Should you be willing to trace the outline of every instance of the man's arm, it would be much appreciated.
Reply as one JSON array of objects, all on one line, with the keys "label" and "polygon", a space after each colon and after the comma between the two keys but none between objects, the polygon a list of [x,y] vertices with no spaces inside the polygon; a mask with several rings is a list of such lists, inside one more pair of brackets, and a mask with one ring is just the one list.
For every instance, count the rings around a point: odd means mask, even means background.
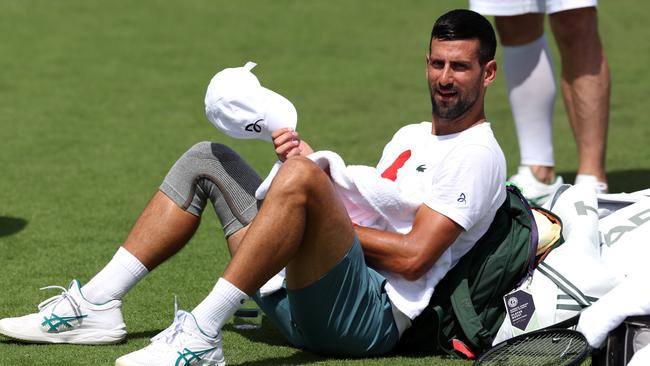
[{"label": "man's arm", "polygon": [[278,156],[279,160],[284,162],[288,158],[294,156],[306,156],[314,152],[313,150],[305,141],[301,140],[297,132],[290,128],[282,128],[272,132],[272,138],[276,154]]},{"label": "man's arm", "polygon": [[412,230],[407,234],[403,234],[388,232],[357,226],[356,229],[367,261],[372,267],[401,275],[408,280],[416,280],[426,273],[440,257],[445,250],[454,242],[464,229],[452,220],[423,204],[417,209]]}]

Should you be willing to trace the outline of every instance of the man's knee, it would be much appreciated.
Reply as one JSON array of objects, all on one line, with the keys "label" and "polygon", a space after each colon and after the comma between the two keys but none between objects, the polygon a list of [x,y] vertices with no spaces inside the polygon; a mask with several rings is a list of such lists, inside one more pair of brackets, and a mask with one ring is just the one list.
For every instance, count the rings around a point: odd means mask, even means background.
[{"label": "man's knee", "polygon": [[245,186],[247,191],[255,191],[261,182],[261,180],[255,171],[233,150],[227,146],[219,143],[204,141],[195,144],[185,152],[175,165],[180,165],[180,168],[193,178],[200,176],[210,176],[217,177],[226,174]]},{"label": "man's knee", "polygon": [[209,153],[211,149],[209,148],[212,144],[212,142],[206,141],[202,141],[195,144],[191,147],[189,148],[185,154],[196,155],[205,155]]},{"label": "man's knee", "polygon": [[165,180],[182,181],[186,181],[193,184],[198,177],[209,174],[211,169],[214,164],[209,161],[220,160],[220,156],[225,154],[218,152],[221,151],[234,154],[232,150],[226,146],[221,144],[204,141],[195,144],[186,151],[174,164],[171,168]]},{"label": "man's knee", "polygon": [[258,174],[236,153],[225,145],[209,142],[199,142],[186,151],[171,168],[160,187],[161,191],[171,198],[180,207],[197,216],[201,214],[208,198],[212,202],[225,230],[236,220],[241,224],[236,229],[249,223],[257,212],[257,201],[255,197],[255,192],[262,181]]},{"label": "man's knee", "polygon": [[279,171],[273,183],[276,190],[281,190],[291,194],[306,193],[310,192],[312,189],[325,182],[329,182],[326,175],[319,166],[309,159],[304,157],[295,157],[285,161]]},{"label": "man's knee", "polygon": [[195,158],[210,159],[219,159],[223,157],[238,156],[232,149],[225,145],[219,143],[206,141],[202,141],[195,144],[189,149],[185,152],[184,156]]}]

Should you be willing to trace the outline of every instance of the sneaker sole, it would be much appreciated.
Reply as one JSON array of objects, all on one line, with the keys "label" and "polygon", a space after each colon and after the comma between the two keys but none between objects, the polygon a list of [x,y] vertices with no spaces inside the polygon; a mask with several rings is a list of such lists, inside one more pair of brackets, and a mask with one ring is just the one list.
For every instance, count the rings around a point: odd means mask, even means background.
[{"label": "sneaker sole", "polygon": [[[142,366],[142,364],[138,363],[134,363],[127,360],[125,360],[121,358],[120,358],[116,360],[115,365],[116,366]],[[195,365],[199,366],[226,366],[226,362],[224,361],[222,362],[218,362],[198,363]]]},{"label": "sneaker sole", "polygon": [[125,325],[121,325],[111,330],[99,330],[95,331],[83,330],[74,330],[58,333],[44,333],[32,336],[26,336],[10,329],[0,328],[0,334],[12,339],[23,342],[32,343],[67,344],[93,345],[112,344],[121,343],[126,337]]}]

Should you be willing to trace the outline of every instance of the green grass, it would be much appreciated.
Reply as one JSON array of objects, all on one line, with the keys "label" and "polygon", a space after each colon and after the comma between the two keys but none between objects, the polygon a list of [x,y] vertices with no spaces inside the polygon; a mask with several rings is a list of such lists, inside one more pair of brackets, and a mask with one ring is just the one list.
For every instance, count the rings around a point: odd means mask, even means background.
[{"label": "green grass", "polygon": [[[293,100],[299,112],[299,131],[315,148],[337,150],[350,163],[375,165],[383,145],[400,125],[431,119],[424,73],[424,59],[432,20],[446,10],[467,5],[465,1],[260,1],[87,1],[5,0],[0,3],[0,291],[0,318],[33,312],[40,301],[54,294],[37,291],[39,287],[54,284],[66,285],[73,277],[85,282],[109,260],[175,159],[193,143],[203,140],[222,141],[234,147],[263,175],[275,159],[270,144],[258,141],[237,141],[225,137],[208,124],[203,112],[203,96],[208,82],[215,72],[253,60],[259,64],[255,71],[264,84]],[[213,212],[207,212],[196,236],[183,251],[151,274],[124,299],[124,312],[130,335],[124,344],[101,347],[21,345],[0,337],[0,365],[111,365],[118,356],[146,345],[149,338],[172,322],[173,295],[177,293],[182,307],[192,309],[208,292],[228,261],[224,241]],[[629,191],[650,186],[650,130],[646,118],[650,59],[649,31],[644,22],[649,6],[641,0],[618,3],[602,2],[600,8],[601,32],[611,66],[613,86],[608,162],[612,191]],[[438,358],[386,358],[367,360],[328,360],[287,346],[267,322],[259,332],[236,332],[227,326],[224,333],[225,355],[231,365],[465,365],[469,363]],[[509,172],[516,170],[518,153],[502,75],[489,92],[486,110],[509,161]],[[577,167],[574,144],[562,106],[558,99],[554,139],[559,171],[570,177]]]}]

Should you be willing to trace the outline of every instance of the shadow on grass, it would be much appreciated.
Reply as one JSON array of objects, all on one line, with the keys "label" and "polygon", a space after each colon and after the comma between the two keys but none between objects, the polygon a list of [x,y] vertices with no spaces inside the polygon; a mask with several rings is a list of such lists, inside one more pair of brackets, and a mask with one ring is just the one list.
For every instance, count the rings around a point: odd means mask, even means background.
[{"label": "shadow on grass", "polygon": [[[627,193],[649,188],[650,188],[650,169],[637,169],[633,170],[608,171],[607,174],[609,189],[611,193],[627,192]],[[575,180],[576,172],[561,172],[557,174],[562,176],[565,182],[572,184]]]},{"label": "shadow on grass", "polygon": [[0,237],[12,235],[24,229],[27,224],[27,220],[20,218],[8,217],[4,216],[0,216]]},{"label": "shadow on grass", "polygon": [[[272,323],[269,318],[263,315],[260,329],[250,330],[241,330],[235,329],[231,323],[226,324],[223,329],[229,331],[236,333],[250,341],[256,343],[261,343],[267,346],[272,346],[293,347],[279,331],[275,327]],[[234,365],[246,366],[279,365],[302,365],[325,360],[325,358],[303,350],[297,349],[296,353],[289,356],[282,356],[252,361],[245,361]]]},{"label": "shadow on grass", "polygon": [[260,329],[250,330],[241,330],[235,329],[232,323],[227,323],[222,329],[236,333],[252,342],[258,343],[262,343],[269,346],[292,346],[280,332],[275,327],[269,319],[269,318],[263,315]]},{"label": "shadow on grass", "polygon": [[286,356],[274,358],[270,358],[254,361],[247,361],[237,364],[232,365],[245,366],[285,365],[302,365],[316,362],[325,360],[325,358],[312,354],[306,351],[300,351],[290,356]]},{"label": "shadow on grass", "polygon": [[13,339],[9,338],[3,338],[1,339],[0,340],[0,344],[7,345],[36,345],[36,343],[27,343]]}]

